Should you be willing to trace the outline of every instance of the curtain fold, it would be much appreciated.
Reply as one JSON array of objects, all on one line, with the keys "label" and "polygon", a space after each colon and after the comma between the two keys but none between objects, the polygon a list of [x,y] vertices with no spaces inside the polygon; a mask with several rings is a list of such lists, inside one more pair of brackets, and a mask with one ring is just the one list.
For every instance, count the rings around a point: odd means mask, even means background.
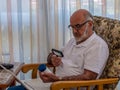
[{"label": "curtain fold", "polygon": [[4,60],[5,55],[9,55],[10,62],[11,61],[16,61],[28,63],[35,63],[42,62],[40,63],[46,62],[47,56],[50,52],[52,48],[61,49],[68,41],[72,37],[72,32],[68,29],[69,21],[69,19],[71,15],[74,11],[79,9],[81,8],[89,10],[93,15],[102,16],[113,18],[120,19],[120,1],[118,0],[0,0],[0,51],[0,61],[3,62]]}]

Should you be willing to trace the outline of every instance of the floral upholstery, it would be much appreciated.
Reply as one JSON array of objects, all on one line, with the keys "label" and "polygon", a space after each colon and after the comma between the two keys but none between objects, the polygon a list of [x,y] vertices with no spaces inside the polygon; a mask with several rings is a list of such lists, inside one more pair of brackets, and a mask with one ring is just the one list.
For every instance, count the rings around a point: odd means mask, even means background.
[{"label": "floral upholstery", "polygon": [[[110,53],[107,64],[104,71],[103,72],[102,76],[99,78],[108,78],[115,77],[119,77],[120,73],[120,21],[118,20],[107,18],[106,17],[94,16],[94,27],[93,27],[95,32],[104,39],[107,43],[109,47]],[[115,84],[113,85],[106,85],[104,86],[104,90],[114,90],[114,89],[116,85]]]}]

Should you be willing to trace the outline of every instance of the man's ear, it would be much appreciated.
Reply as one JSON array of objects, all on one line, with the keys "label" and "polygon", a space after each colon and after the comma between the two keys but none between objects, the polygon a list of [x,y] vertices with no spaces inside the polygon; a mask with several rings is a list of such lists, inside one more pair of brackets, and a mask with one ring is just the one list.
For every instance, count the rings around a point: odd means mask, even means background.
[{"label": "man's ear", "polygon": [[88,26],[93,27],[93,21],[89,21]]},{"label": "man's ear", "polygon": [[92,26],[93,26],[93,21],[89,21],[89,25]]}]

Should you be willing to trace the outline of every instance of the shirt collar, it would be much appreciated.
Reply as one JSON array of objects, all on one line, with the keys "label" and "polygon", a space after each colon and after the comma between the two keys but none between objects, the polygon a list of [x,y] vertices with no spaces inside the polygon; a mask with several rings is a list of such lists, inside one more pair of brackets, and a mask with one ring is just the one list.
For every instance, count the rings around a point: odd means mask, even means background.
[{"label": "shirt collar", "polygon": [[76,40],[74,39],[73,45],[74,45],[79,48],[80,47],[85,47],[96,37],[96,33],[94,31],[93,33],[88,39],[81,43],[77,45],[76,44]]}]

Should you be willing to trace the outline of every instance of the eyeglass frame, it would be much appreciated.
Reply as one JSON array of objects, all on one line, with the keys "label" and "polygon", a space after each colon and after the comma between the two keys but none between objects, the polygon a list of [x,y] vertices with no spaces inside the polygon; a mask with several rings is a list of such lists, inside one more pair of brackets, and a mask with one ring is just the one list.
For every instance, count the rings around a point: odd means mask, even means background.
[{"label": "eyeglass frame", "polygon": [[[68,27],[71,31],[72,28],[73,31],[73,29],[77,30],[77,31],[81,29],[83,25],[84,25],[91,20],[88,20],[86,21],[81,24],[77,24],[73,26],[72,25],[68,25]],[[78,27],[78,25],[79,25],[79,26]]]}]

